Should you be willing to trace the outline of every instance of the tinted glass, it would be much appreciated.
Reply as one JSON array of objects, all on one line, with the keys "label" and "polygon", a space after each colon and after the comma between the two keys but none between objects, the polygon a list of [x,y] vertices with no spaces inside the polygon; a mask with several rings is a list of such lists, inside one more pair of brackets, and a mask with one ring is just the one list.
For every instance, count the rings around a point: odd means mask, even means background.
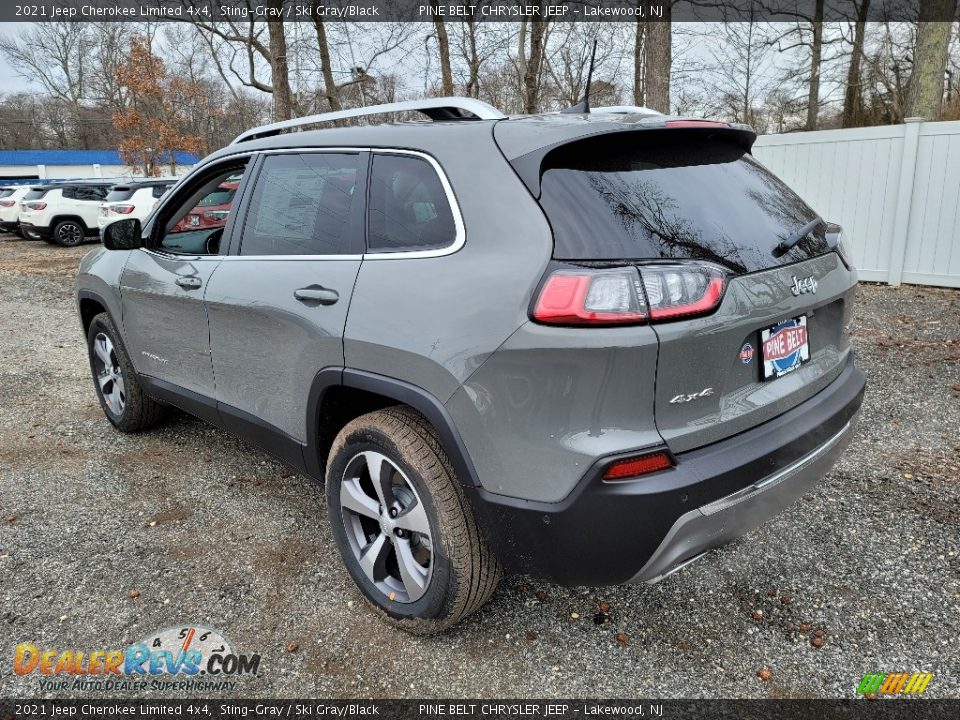
[{"label": "tinted glass", "polygon": [[62,194],[65,199],[70,199],[84,201],[99,201],[105,199],[108,189],[104,186],[77,186],[73,187],[64,187]]},{"label": "tinted glass", "polygon": [[277,155],[266,158],[257,180],[244,227],[241,244],[241,255],[276,255],[347,254],[361,251],[353,241],[356,236],[353,226],[354,204],[363,194],[356,191],[360,155],[316,153],[299,155]]},{"label": "tinted glass", "polygon": [[541,203],[551,223],[555,240],[555,258],[600,260],[664,258],[708,260],[742,273],[806,259],[829,251],[822,227],[779,258],[773,249],[817,216],[797,195],[738,145],[681,132],[657,133],[647,131],[644,138],[623,135],[573,143],[549,154],[543,165]]},{"label": "tinted glass", "polygon": [[172,185],[156,185],[152,187],[152,196],[155,198],[159,198],[163,196]]},{"label": "tinted glass", "polygon": [[11,189],[0,189],[0,199],[8,197],[13,194],[14,191]]},{"label": "tinted glass", "polygon": [[44,188],[45,189],[32,189],[27,192],[23,197],[24,201],[36,200],[41,198],[47,193],[48,189]]},{"label": "tinted glass", "polygon": [[438,176],[430,163],[420,157],[393,155],[375,155],[372,166],[368,220],[368,246],[371,251],[387,252],[406,250],[421,250],[448,246],[455,241],[456,227],[446,194]]},{"label": "tinted glass", "polygon": [[106,202],[119,202],[128,200],[134,194],[134,189],[129,187],[115,187],[109,191],[106,197]]}]

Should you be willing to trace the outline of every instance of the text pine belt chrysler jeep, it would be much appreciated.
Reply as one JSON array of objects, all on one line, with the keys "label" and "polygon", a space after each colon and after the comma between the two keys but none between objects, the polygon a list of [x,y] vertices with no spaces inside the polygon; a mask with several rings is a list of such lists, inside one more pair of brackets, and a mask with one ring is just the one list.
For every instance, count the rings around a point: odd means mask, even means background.
[{"label": "text pine belt chrysler jeep", "polygon": [[[653,582],[791,505],[829,470],[849,440],[866,382],[854,362],[846,331],[857,280],[836,226],[827,224],[749,153],[756,134],[746,126],[669,117],[638,107],[508,118],[474,98],[437,98],[319,115],[255,128],[203,161],[161,200],[149,219],[115,221],[81,265],[76,291],[97,395],[109,420],[124,433],[147,429],[170,404],[231,431],[325,484],[330,527],[350,575],[372,606],[396,625],[418,634],[442,630],[477,609],[491,596],[504,569],[532,574],[566,586]],[[194,226],[181,220],[225,182],[236,182],[224,224]],[[378,114],[417,111],[433,120],[282,133],[287,129]]]}]

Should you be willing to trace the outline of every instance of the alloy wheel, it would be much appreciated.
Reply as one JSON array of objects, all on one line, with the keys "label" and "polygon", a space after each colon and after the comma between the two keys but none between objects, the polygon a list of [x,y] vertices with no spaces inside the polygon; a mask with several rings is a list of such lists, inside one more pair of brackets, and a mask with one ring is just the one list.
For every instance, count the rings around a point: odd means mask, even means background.
[{"label": "alloy wheel", "polygon": [[348,541],[356,561],[364,574],[391,602],[413,603],[425,594],[431,580],[433,567],[433,533],[425,507],[413,485],[400,468],[384,454],[374,451],[362,451],[347,463],[340,489],[340,510]]},{"label": "alloy wheel", "polygon": [[101,332],[95,336],[93,346],[94,355],[93,357],[94,373],[104,401],[112,413],[116,416],[122,416],[126,401],[126,396],[123,376],[112,341],[106,334]]},{"label": "alloy wheel", "polygon": [[64,223],[57,230],[58,239],[61,244],[70,246],[79,244],[83,239],[83,233],[80,227],[72,223]]}]

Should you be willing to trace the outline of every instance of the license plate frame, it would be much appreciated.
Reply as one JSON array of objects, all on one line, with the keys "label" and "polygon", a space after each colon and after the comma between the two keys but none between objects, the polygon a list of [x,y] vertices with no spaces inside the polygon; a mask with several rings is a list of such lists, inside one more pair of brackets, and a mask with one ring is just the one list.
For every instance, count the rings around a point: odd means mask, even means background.
[{"label": "license plate frame", "polygon": [[810,360],[809,338],[807,317],[805,314],[782,321],[761,331],[761,364],[763,380],[772,380],[793,372]]}]

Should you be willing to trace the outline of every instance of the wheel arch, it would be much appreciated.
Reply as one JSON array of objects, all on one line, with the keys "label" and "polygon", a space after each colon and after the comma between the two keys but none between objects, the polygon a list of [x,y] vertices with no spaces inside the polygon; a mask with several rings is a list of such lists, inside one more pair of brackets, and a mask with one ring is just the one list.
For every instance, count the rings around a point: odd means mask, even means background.
[{"label": "wheel arch", "polygon": [[327,455],[336,435],[345,424],[365,413],[396,405],[404,405],[412,408],[424,416],[434,429],[462,484],[469,487],[479,486],[475,468],[450,414],[437,398],[425,390],[410,383],[369,372],[347,368],[325,368],[318,373],[311,387],[307,407],[307,451],[304,458],[308,471],[316,477],[323,477]]},{"label": "wheel arch", "polygon": [[60,223],[66,221],[73,221],[78,223],[83,229],[85,233],[90,231],[90,229],[81,217],[77,215],[65,214],[67,215],[56,215],[51,218],[49,225],[51,231]]},{"label": "wheel arch", "polygon": [[88,331],[93,318],[100,313],[106,312],[111,318],[115,327],[120,328],[116,319],[110,311],[108,304],[103,297],[93,291],[87,290],[80,290],[77,294],[77,305],[84,333]]}]

